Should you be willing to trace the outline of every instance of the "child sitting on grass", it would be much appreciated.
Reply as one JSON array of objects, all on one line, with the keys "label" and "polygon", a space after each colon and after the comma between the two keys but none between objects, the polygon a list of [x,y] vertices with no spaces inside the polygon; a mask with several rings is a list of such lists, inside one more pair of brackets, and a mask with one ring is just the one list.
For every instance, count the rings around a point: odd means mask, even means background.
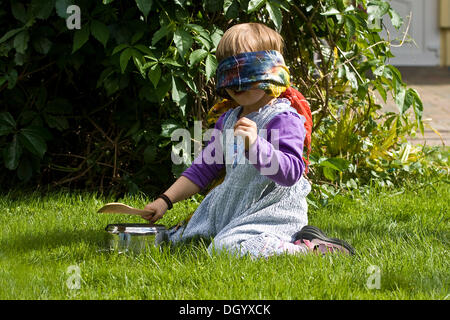
[{"label": "child sitting on grass", "polygon": [[[242,255],[249,254],[253,257],[266,257],[282,253],[339,252],[353,255],[353,247],[341,240],[327,237],[320,229],[308,225],[306,197],[312,188],[303,175],[306,167],[303,157],[304,143],[309,154],[312,124],[311,114],[307,103],[301,94],[290,86],[290,76],[282,55],[283,40],[280,34],[265,25],[257,23],[245,23],[233,26],[225,32],[217,47],[216,54],[219,63],[217,71],[217,93],[227,99],[214,106],[210,113],[220,115],[215,125],[216,130],[209,142],[187,170],[163,194],[144,208],[152,213],[142,217],[153,223],[162,217],[166,211],[172,207],[172,203],[183,200],[199,192],[217,178],[222,168],[226,170],[225,180],[208,193],[185,226],[169,230],[169,239],[174,243],[196,237],[214,238],[207,250],[227,250]],[[210,159],[220,159],[215,162]]]}]

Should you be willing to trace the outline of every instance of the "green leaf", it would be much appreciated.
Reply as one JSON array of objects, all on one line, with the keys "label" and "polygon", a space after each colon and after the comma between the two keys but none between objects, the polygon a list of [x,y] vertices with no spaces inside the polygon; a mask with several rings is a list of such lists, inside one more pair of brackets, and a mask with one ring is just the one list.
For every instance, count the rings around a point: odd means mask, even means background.
[{"label": "green leaf", "polygon": [[213,33],[212,33],[210,37],[214,47],[215,48],[211,51],[214,52],[215,50],[216,47],[217,49],[218,44],[223,36],[223,31],[218,28],[216,28]]},{"label": "green leaf", "polygon": [[6,78],[8,81],[8,89],[11,89],[16,85],[18,77],[18,73],[17,70],[13,69],[11,71],[6,74]]},{"label": "green leaf", "polygon": [[37,18],[44,20],[48,19],[52,12],[55,5],[55,0],[44,0],[46,1],[38,0],[32,0],[31,5],[31,10],[33,15]]},{"label": "green leaf", "polygon": [[172,30],[172,25],[163,25],[159,30],[155,32],[152,38],[152,46],[155,46],[161,39],[169,34]]},{"label": "green leaf", "polygon": [[223,7],[223,11],[227,19],[234,19],[238,17],[239,15],[239,11],[240,7],[239,6],[239,2],[236,0],[225,0],[224,3]]},{"label": "green leaf", "polygon": [[367,12],[369,16],[369,21],[373,20],[374,19],[380,19],[388,12],[390,8],[390,4],[387,2],[382,0],[379,0],[375,1],[370,1],[367,6]]},{"label": "green leaf", "polygon": [[74,4],[74,1],[72,0],[56,0],[55,7],[56,11],[58,16],[64,19],[65,19],[69,16],[67,13],[67,9],[69,6]]},{"label": "green leaf", "polygon": [[10,170],[14,170],[18,167],[20,158],[22,153],[22,148],[18,140],[17,135],[14,135],[12,142],[7,145],[5,149],[3,149],[3,157],[4,163],[6,168]]},{"label": "green leaf", "polygon": [[5,34],[4,34],[2,38],[0,38],[0,43],[2,43],[6,41],[14,36],[23,30],[25,29],[23,28],[16,28],[18,29],[13,29],[9,31]]},{"label": "green leaf", "polygon": [[172,120],[165,120],[161,125],[161,136],[164,137],[168,138],[171,137],[171,133],[178,128],[182,127],[176,121]]},{"label": "green leaf", "polygon": [[398,82],[398,83],[402,83],[402,77],[400,72],[397,68],[392,65],[386,65],[385,68],[385,70],[389,70],[389,71],[391,75],[391,79]]},{"label": "green leaf", "polygon": [[208,38],[206,38],[202,36],[195,36],[194,39],[203,46],[206,50],[210,51],[212,46],[212,42],[208,33]]},{"label": "green leaf", "polygon": [[113,55],[119,52],[128,47],[130,46],[127,44],[121,44],[117,46],[113,49],[113,51],[111,55]]},{"label": "green leaf", "polygon": [[364,98],[366,95],[368,91],[369,87],[369,83],[362,83],[364,84],[360,84],[357,89],[357,95],[360,100],[364,100]]},{"label": "green leaf", "polygon": [[324,12],[320,13],[320,14],[325,16],[336,15],[340,15],[341,13],[340,11],[335,8],[332,8]]},{"label": "green leaf", "polygon": [[248,4],[248,6],[247,13],[251,13],[258,10],[263,6],[266,1],[267,0],[250,0]]},{"label": "green leaf", "polygon": [[[423,104],[420,97],[419,93],[415,89],[409,88],[406,93],[405,102],[408,106],[408,109],[411,105],[412,106],[415,114],[416,119],[420,126],[422,121],[423,111]],[[406,106],[403,108],[406,109]]]},{"label": "green leaf", "polygon": [[131,48],[127,48],[121,53],[120,58],[120,65],[122,73],[124,73],[127,66],[128,62],[133,54],[133,49]]},{"label": "green leaf", "polygon": [[199,63],[200,62],[208,55],[208,51],[207,51],[203,49],[197,49],[190,54],[189,60],[190,66],[193,66]]},{"label": "green leaf", "polygon": [[73,48],[72,53],[73,53],[79,49],[88,41],[90,33],[89,28],[87,24],[86,24],[79,30],[75,31],[73,41]]},{"label": "green leaf", "polygon": [[355,35],[356,31],[356,25],[354,20],[350,17],[345,17],[345,27],[347,39],[350,39]]},{"label": "green leaf", "polygon": [[24,30],[16,35],[14,39],[14,48],[15,48],[17,52],[24,54],[26,50],[28,47],[29,37],[30,39],[29,34],[27,30]]},{"label": "green leaf", "polygon": [[51,115],[52,114],[47,114],[46,116],[45,114],[45,119],[49,127],[52,128],[56,129],[60,131],[63,131],[69,128],[69,124],[67,119],[66,117]]},{"label": "green leaf", "polygon": [[405,111],[404,107],[405,103],[406,89],[404,86],[399,86],[401,87],[397,88],[395,95],[395,102],[398,109],[401,115],[403,115],[403,114],[407,109]]},{"label": "green leaf", "polygon": [[144,79],[146,78],[146,72],[144,66],[144,61],[143,57],[137,50],[133,50],[132,55],[135,66],[136,66]]},{"label": "green leaf", "polygon": [[174,60],[170,58],[163,58],[165,59],[161,59],[160,62],[164,65],[171,65],[177,67],[183,67],[183,65]]},{"label": "green leaf", "polygon": [[134,49],[135,48],[142,52],[142,53],[148,55],[146,56],[152,60],[157,61],[157,59],[154,54],[150,48],[146,46],[141,44],[136,44],[138,45],[134,45]]},{"label": "green leaf", "polygon": [[27,15],[26,10],[23,4],[19,2],[15,1],[11,1],[11,10],[14,17],[15,18],[21,22],[24,23],[28,22],[27,21]]},{"label": "green leaf", "polygon": [[322,167],[324,167],[332,169],[337,171],[342,172],[348,169],[350,162],[347,160],[340,158],[329,158],[325,160],[320,162],[319,165]]},{"label": "green leaf", "polygon": [[195,36],[196,40],[198,35],[204,38],[204,40],[208,41],[210,43],[208,44],[210,47],[211,41],[209,32],[202,27],[196,24],[186,24],[186,27],[191,31],[197,35],[196,38]]},{"label": "green leaf", "polygon": [[202,26],[195,24],[186,24],[186,27],[200,34],[204,33],[208,33],[207,32]]},{"label": "green leaf", "polygon": [[205,69],[207,78],[207,82],[214,76],[217,68],[218,64],[217,60],[215,56],[211,54],[208,54],[206,58],[206,64]]},{"label": "green leaf", "polygon": [[357,89],[358,87],[358,80],[355,73],[351,70],[350,69],[347,65],[344,65],[344,66],[346,77],[349,81],[352,87],[352,88]]},{"label": "green leaf", "polygon": [[25,63],[26,57],[24,54],[17,52],[16,53],[14,56],[14,62],[16,65],[17,66],[21,66]]},{"label": "green leaf", "polygon": [[154,86],[156,88],[158,84],[161,77],[161,69],[158,64],[154,64],[150,69],[148,73],[148,76],[150,80]]},{"label": "green leaf", "polygon": [[136,43],[143,37],[144,33],[142,32],[138,32],[134,34],[131,40],[131,44],[134,45]]},{"label": "green leaf", "polygon": [[153,1],[151,0],[136,0],[137,8],[138,6],[139,10],[143,13],[145,19],[146,19],[151,9]]},{"label": "green leaf", "polygon": [[18,133],[18,138],[23,147],[35,155],[42,159],[43,156],[47,150],[47,146],[44,139],[41,135],[40,131],[36,129],[31,127],[27,127],[20,130],[19,135]]},{"label": "green leaf", "polygon": [[336,179],[336,170],[333,169],[329,167],[323,167],[323,173],[325,177],[326,178],[331,181],[335,181]]},{"label": "green leaf", "polygon": [[347,188],[350,189],[358,189],[358,185],[356,181],[352,178],[353,179],[348,180],[346,184]]},{"label": "green leaf", "polygon": [[377,82],[374,83],[374,85],[377,90],[385,103],[387,102],[387,95],[386,91],[383,86],[382,84],[377,81]]},{"label": "green leaf", "polygon": [[270,19],[274,22],[275,27],[278,32],[280,32],[282,27],[282,20],[283,18],[281,10],[278,4],[268,1],[266,4],[266,10],[268,11]]},{"label": "green leaf", "polygon": [[109,38],[109,31],[107,26],[101,22],[97,20],[92,20],[91,25],[91,32],[94,38],[95,38],[106,47],[107,42]]},{"label": "green leaf", "polygon": [[183,87],[183,85],[182,87],[174,76],[172,76],[172,100],[177,103],[181,103],[180,102],[186,95],[186,93]]},{"label": "green leaf", "polygon": [[177,29],[174,33],[173,38],[175,45],[177,48],[181,56],[184,60],[184,56],[192,46],[193,40],[190,34],[184,30],[180,29]]},{"label": "green leaf", "polygon": [[6,135],[12,132],[16,126],[16,122],[12,116],[9,112],[3,112],[1,113],[0,114],[0,136]]},{"label": "green leaf", "polygon": [[403,20],[401,16],[393,9],[389,9],[389,13],[391,20],[392,25],[397,29],[398,29],[402,26],[403,22]]},{"label": "green leaf", "polygon": [[198,93],[196,85],[192,78],[183,73],[182,73],[178,75],[188,86],[193,92],[197,94]]},{"label": "green leaf", "polygon": [[157,97],[159,101],[162,101],[165,97],[169,90],[170,90],[172,83],[171,79],[167,79],[163,77],[162,77],[158,83],[158,86],[155,91]]},{"label": "green leaf", "polygon": [[106,91],[108,97],[115,93],[115,92],[119,90],[119,78],[117,77],[108,77],[103,81],[103,85]]},{"label": "green leaf", "polygon": [[50,50],[53,44],[49,39],[41,36],[38,36],[32,40],[33,48],[39,53],[46,55]]}]

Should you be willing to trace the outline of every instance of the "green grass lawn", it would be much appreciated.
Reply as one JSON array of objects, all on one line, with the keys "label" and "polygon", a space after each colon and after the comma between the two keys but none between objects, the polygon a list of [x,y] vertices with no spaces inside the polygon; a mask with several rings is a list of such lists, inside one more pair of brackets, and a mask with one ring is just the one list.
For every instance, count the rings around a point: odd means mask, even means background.
[{"label": "green grass lawn", "polygon": [[[329,235],[347,240],[356,248],[358,254],[355,258],[338,255],[318,256],[281,256],[258,260],[240,259],[223,254],[210,256],[202,243],[156,249],[140,254],[120,254],[106,250],[104,226],[111,223],[145,222],[139,218],[122,215],[103,215],[96,213],[97,209],[113,199],[102,199],[89,194],[54,193],[49,195],[12,193],[0,197],[0,299],[448,299],[450,279],[449,256],[449,214],[450,184],[440,183],[430,187],[399,193],[395,191],[372,190],[367,197],[336,196],[325,208],[309,210],[310,223],[326,231]],[[176,204],[161,222],[171,226],[197,207],[198,203],[192,199]],[[72,265],[79,268],[81,280],[79,289],[69,289],[67,285],[76,274],[69,272]],[[119,200],[131,205],[143,207],[147,199],[135,197]],[[374,287],[379,274],[379,289]]]}]

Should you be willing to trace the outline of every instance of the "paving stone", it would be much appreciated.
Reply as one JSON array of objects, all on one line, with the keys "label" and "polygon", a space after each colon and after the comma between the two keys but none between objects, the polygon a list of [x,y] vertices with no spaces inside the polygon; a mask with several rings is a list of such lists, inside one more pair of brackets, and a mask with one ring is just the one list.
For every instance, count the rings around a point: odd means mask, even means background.
[{"label": "paving stone", "polygon": [[[423,119],[433,128],[439,132],[441,136],[437,134],[431,129],[426,127],[424,137],[419,133],[417,137],[410,140],[414,143],[427,143],[427,145],[443,145],[450,146],[450,68],[446,67],[397,67],[401,73],[403,81],[410,87],[416,89],[422,100],[424,108],[423,115]],[[385,104],[380,97],[377,101],[383,106],[383,110],[397,112],[397,108],[391,97],[388,97],[388,100]]]}]

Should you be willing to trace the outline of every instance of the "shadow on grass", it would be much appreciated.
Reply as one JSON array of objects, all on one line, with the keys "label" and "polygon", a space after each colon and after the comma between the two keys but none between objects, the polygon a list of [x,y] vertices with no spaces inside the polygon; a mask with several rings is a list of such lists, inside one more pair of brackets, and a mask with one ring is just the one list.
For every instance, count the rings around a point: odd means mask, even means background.
[{"label": "shadow on grass", "polygon": [[48,249],[49,250],[57,248],[70,246],[82,243],[91,246],[105,246],[107,242],[107,233],[102,229],[92,229],[88,230],[50,230],[45,233],[32,233],[28,232],[19,235],[15,235],[7,239],[0,240],[0,248],[9,253],[14,253]]},{"label": "shadow on grass", "polygon": [[450,233],[441,226],[437,225],[434,227],[428,227],[410,228],[404,225],[402,226],[400,220],[397,225],[390,226],[389,224],[382,225],[378,224],[365,223],[354,227],[338,225],[331,225],[327,227],[330,231],[328,235],[350,241],[353,239],[364,237],[366,239],[372,238],[373,240],[377,239],[379,240],[389,238],[394,241],[404,241],[410,243],[414,243],[420,239],[426,239],[427,243],[433,240],[446,244],[450,243],[449,239]]}]

